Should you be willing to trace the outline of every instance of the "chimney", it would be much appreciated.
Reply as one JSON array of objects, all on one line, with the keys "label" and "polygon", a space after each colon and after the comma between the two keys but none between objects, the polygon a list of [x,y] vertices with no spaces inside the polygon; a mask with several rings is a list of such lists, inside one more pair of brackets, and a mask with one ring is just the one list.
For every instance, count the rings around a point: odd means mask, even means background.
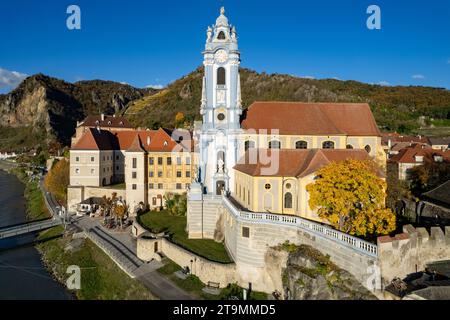
[{"label": "chimney", "polygon": [[390,150],[392,147],[392,142],[390,138],[388,141],[388,149]]},{"label": "chimney", "polygon": [[149,146],[151,142],[151,140],[149,136],[147,138],[147,146]]},{"label": "chimney", "polygon": [[105,120],[105,116],[102,112],[101,117],[101,121],[104,121]]}]

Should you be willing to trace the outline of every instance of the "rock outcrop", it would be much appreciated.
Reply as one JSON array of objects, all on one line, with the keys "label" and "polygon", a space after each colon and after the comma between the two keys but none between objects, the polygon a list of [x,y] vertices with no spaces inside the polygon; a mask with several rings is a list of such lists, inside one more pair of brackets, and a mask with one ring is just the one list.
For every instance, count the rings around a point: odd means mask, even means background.
[{"label": "rock outcrop", "polygon": [[331,262],[329,258],[316,249],[306,245],[298,246],[286,243],[274,249],[276,250],[287,252],[286,263],[281,272],[281,277],[284,299],[297,300],[376,300],[377,298],[357,281],[349,272],[341,269]]},{"label": "rock outcrop", "polygon": [[74,134],[77,121],[83,120],[87,115],[103,113],[108,114],[120,114],[125,110],[126,106],[130,101],[140,98],[150,91],[145,89],[137,89],[130,86],[108,81],[93,80],[70,83],[43,75],[37,74],[26,79],[14,90],[8,94],[0,96],[0,126],[12,128],[32,128],[32,133],[44,136],[49,141],[55,140],[64,144],[68,144],[72,135]]}]

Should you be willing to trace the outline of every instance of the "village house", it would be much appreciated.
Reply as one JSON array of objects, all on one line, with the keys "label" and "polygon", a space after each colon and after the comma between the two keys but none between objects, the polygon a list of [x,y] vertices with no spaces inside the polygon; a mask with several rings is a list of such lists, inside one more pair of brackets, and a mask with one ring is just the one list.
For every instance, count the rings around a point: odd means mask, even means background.
[{"label": "village house", "polygon": [[419,143],[415,143],[403,148],[398,151],[398,153],[390,157],[389,161],[389,165],[394,167],[398,172],[398,178],[401,180],[409,180],[409,174],[412,168],[429,163],[437,163],[450,162],[450,151],[443,151],[436,149],[424,144]]}]

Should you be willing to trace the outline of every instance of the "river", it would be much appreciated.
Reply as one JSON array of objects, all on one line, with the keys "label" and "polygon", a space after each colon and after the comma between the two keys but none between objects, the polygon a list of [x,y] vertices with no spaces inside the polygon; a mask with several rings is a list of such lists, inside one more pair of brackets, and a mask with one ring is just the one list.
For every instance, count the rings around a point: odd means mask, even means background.
[{"label": "river", "polygon": [[[31,245],[25,245],[33,240],[34,235],[29,234],[21,236],[0,240],[0,299],[38,299],[51,300],[71,299],[71,295],[67,291],[64,286],[52,278],[51,274],[47,271],[41,260],[39,252]],[[24,186],[15,176],[0,170],[0,227],[25,222],[26,220],[26,203],[23,196]]]}]

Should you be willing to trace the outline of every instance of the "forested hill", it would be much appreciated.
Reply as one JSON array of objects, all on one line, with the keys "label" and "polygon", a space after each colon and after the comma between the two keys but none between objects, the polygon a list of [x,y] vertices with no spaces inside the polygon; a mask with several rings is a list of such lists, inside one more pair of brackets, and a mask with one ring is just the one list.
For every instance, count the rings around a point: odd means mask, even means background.
[{"label": "forested hill", "polygon": [[[302,78],[281,74],[273,74],[257,73],[248,69],[240,69],[243,104],[247,108],[253,101],[260,100],[301,101],[306,102],[366,102],[370,104],[380,128],[390,130],[409,132],[420,127],[434,125],[450,125],[450,91],[442,88],[371,85],[355,81],[343,81],[332,79],[319,80]],[[199,108],[201,99],[203,68],[199,68],[193,72],[169,85],[166,89],[154,95],[148,95],[129,104],[125,113],[137,126],[148,127],[155,127],[164,126],[171,127],[175,125],[175,115],[179,112],[183,112],[189,124],[195,119],[199,120]]]},{"label": "forested hill", "polygon": [[[198,69],[174,82],[162,90],[146,89],[138,89],[125,84],[99,80],[70,83],[40,74],[25,79],[20,86],[8,94],[0,95],[0,150],[14,150],[27,149],[41,145],[46,148],[51,142],[57,142],[67,145],[78,121],[91,114],[125,114],[134,125],[149,128],[166,127],[171,128],[176,125],[175,117],[177,113],[183,113],[185,120],[184,126],[189,126],[195,120],[200,120],[199,112],[202,88],[203,67]],[[392,130],[403,132],[413,132],[421,128],[441,128],[444,134],[450,134],[450,90],[438,88],[370,85],[354,81],[343,81],[331,79],[320,80],[301,78],[288,75],[259,73],[246,69],[240,69],[241,78],[243,105],[247,107],[256,100],[270,100],[316,102],[365,102],[369,103],[381,129]]]}]

